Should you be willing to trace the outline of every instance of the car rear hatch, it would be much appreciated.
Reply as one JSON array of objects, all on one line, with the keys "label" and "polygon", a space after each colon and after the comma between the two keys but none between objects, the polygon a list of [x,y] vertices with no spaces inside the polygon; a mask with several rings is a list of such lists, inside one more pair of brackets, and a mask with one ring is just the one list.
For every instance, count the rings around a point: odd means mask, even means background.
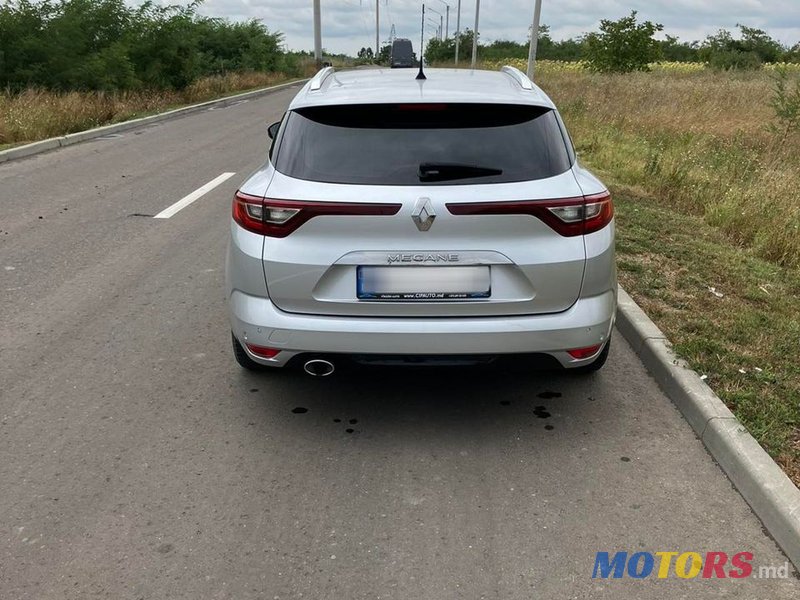
[{"label": "car rear hatch", "polygon": [[269,294],[276,306],[287,312],[326,315],[390,317],[437,317],[525,315],[565,311],[579,298],[586,258],[583,236],[555,229],[552,221],[560,205],[583,203],[582,193],[571,170],[563,134],[549,109],[526,107],[502,107],[458,106],[436,106],[425,111],[387,106],[369,107],[359,116],[360,107],[347,107],[352,113],[337,112],[338,107],[290,115],[283,127],[275,160],[277,170],[266,191],[264,204],[277,221],[287,220],[264,238],[263,264]]}]

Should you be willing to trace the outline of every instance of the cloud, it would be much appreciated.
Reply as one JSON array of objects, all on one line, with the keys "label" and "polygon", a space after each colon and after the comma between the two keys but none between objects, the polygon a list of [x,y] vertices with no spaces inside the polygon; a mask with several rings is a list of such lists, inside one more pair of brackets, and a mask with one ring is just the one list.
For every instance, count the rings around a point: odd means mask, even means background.
[{"label": "cloud", "polygon": [[[765,29],[770,35],[790,46],[800,41],[800,0],[558,0],[543,0],[542,22],[550,25],[554,39],[568,38],[598,29],[601,19],[617,19],[637,9],[640,18],[663,24],[665,32],[687,41],[700,40],[722,28],[735,30],[737,23]],[[273,31],[281,31],[290,49],[311,49],[313,45],[313,16],[311,0],[206,0],[200,9],[203,14],[240,20],[252,18],[260,19]],[[375,0],[322,0],[323,44],[328,51],[355,54],[360,48],[375,45]],[[483,40],[511,39],[519,41],[526,39],[533,12],[534,0],[481,0],[480,33]],[[398,36],[411,38],[418,46],[421,0],[380,0],[381,43],[388,39],[391,25],[395,25]],[[461,28],[474,27],[475,0],[462,0]],[[446,0],[450,7],[450,33],[456,30],[456,7],[459,0]],[[440,0],[427,0],[426,5],[445,14],[445,4]],[[427,38],[433,35],[433,25],[429,25]]]}]

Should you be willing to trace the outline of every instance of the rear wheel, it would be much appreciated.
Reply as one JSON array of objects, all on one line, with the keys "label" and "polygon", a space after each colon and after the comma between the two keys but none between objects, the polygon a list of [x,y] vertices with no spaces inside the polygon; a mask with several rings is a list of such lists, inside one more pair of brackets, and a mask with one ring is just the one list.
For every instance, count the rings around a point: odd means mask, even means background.
[{"label": "rear wheel", "polygon": [[252,371],[263,371],[268,368],[256,362],[249,357],[245,350],[233,334],[231,333],[233,352],[237,363],[243,368]]},{"label": "rear wheel", "polygon": [[594,361],[590,364],[567,370],[571,373],[578,375],[595,373],[603,367],[607,360],[609,354],[611,341],[609,339],[603,349]]}]

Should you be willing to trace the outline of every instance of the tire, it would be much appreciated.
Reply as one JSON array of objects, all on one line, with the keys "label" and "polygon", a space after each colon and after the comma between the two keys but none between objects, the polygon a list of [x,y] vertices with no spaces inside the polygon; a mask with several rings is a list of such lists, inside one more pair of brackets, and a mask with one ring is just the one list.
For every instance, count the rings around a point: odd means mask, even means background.
[{"label": "tire", "polygon": [[571,369],[567,369],[568,373],[579,375],[586,375],[594,373],[600,370],[606,362],[609,354],[611,342],[610,337],[605,346],[601,352],[593,362],[587,365]]},{"label": "tire", "polygon": [[251,371],[263,372],[268,368],[256,362],[249,357],[244,349],[235,336],[231,332],[233,351],[236,362],[244,369]]}]

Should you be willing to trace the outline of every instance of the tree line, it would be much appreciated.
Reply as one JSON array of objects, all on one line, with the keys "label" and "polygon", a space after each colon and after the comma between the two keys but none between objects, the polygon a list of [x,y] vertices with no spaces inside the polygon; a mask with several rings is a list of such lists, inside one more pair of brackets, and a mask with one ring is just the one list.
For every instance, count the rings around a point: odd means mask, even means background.
[{"label": "tree line", "polygon": [[[199,15],[200,0],[185,6],[165,6],[150,0],[138,6],[128,6],[124,0],[8,0],[0,6],[0,88],[15,92],[32,86],[56,90],[98,90],[183,89],[199,78],[236,71],[271,71],[297,75],[306,52],[289,53],[284,50],[282,33],[270,31],[262,21],[233,22]],[[541,28],[538,46],[538,58],[567,61],[585,61],[597,71],[624,71],[646,69],[648,64],[659,60],[702,62],[719,69],[752,69],[769,62],[800,62],[800,44],[787,49],[762,30],[741,25],[737,37],[725,29],[701,42],[685,43],[672,36],[657,41],[653,36],[664,28],[659,24],[638,21],[635,12],[617,21],[602,20],[600,30],[575,39],[554,41],[546,25]],[[496,60],[527,57],[528,43],[501,40],[479,45],[481,60]],[[429,41],[425,51],[427,62],[445,62],[454,60],[455,38]],[[362,48],[356,62],[388,63],[390,46],[383,46],[376,57],[370,48]],[[465,63],[471,59],[473,32],[468,29],[460,33],[460,60]]]},{"label": "tree line", "polygon": [[[790,48],[769,36],[765,31],[739,24],[738,37],[724,29],[700,42],[683,42],[669,34],[661,41],[654,36],[663,29],[663,25],[649,21],[639,22],[635,10],[630,15],[617,20],[602,20],[599,31],[576,38],[558,41],[553,40],[548,26],[542,26],[539,33],[537,57],[541,59],[567,61],[586,61],[593,70],[611,72],[626,72],[634,70],[646,70],[649,63],[661,61],[698,62],[716,69],[756,69],[766,63],[787,62],[800,62],[800,43]],[[511,58],[528,58],[528,42],[522,43],[506,40],[498,40],[482,45],[479,38],[479,55],[482,60],[494,61]],[[455,36],[445,40],[431,39],[426,46],[425,60],[432,63],[453,61],[455,57]],[[459,61],[470,61],[472,52],[473,32],[468,29],[459,34]]]},{"label": "tree line", "polygon": [[292,71],[297,69],[296,60],[283,51],[282,34],[270,31],[261,21],[233,22],[223,19],[204,17],[198,14],[199,1],[183,6],[165,6],[149,1],[137,7],[127,6],[123,0],[11,0],[0,6],[0,88],[16,91],[29,87],[40,87],[57,90],[97,90],[182,89],[201,77],[233,71]]}]

